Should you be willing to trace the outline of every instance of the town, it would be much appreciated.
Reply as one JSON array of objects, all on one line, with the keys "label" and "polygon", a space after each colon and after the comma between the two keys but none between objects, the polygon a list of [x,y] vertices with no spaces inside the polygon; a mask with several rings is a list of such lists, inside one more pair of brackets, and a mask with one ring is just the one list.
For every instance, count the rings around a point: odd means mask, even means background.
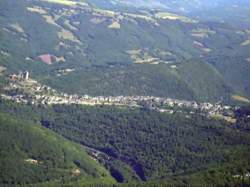
[{"label": "town", "polygon": [[11,100],[18,103],[22,103],[36,105],[47,105],[64,104],[69,105],[73,104],[82,105],[106,105],[121,106],[125,106],[133,108],[142,108],[150,110],[154,110],[163,113],[167,113],[171,114],[175,112],[182,112],[186,109],[190,114],[194,113],[200,113],[207,116],[214,116],[222,118],[230,122],[234,123],[233,112],[236,108],[231,106],[221,104],[219,102],[214,104],[206,102],[202,103],[199,103],[195,101],[191,101],[176,99],[159,97],[151,96],[93,96],[85,95],[81,96],[76,94],[72,95],[65,93],[59,92],[49,86],[43,85],[34,80],[29,77],[29,72],[25,71],[26,72],[21,72],[17,75],[14,74],[9,76],[9,85],[4,88],[5,93],[1,93],[0,98],[7,100]]}]

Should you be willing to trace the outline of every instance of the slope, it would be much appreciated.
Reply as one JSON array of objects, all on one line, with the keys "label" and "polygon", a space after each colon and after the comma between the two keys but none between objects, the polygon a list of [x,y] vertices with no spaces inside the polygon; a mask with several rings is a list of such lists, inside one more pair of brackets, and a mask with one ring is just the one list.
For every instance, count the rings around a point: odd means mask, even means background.
[{"label": "slope", "polygon": [[187,99],[187,100],[208,101],[208,100],[214,102],[221,100],[226,102],[230,101],[230,94],[234,93],[233,89],[228,86],[218,71],[212,66],[199,60],[193,60],[191,61],[167,65],[163,64],[159,65],[142,65],[110,66],[100,66],[82,69],[61,77],[44,76],[38,78],[44,83],[64,92],[69,93],[96,95],[113,95],[117,96],[122,95],[151,95],[165,97]]},{"label": "slope", "polygon": [[77,183],[82,185],[91,184],[109,184],[114,183],[114,181],[107,171],[95,161],[91,159],[83,149],[83,148],[78,145],[66,140],[52,132],[48,131],[48,130],[37,125],[33,125],[19,118],[1,113],[0,116],[0,145],[1,149],[0,156],[0,186],[27,185],[38,186],[43,185],[45,186],[50,185],[57,186],[65,184]]},{"label": "slope", "polygon": [[[248,97],[250,93],[248,83],[250,79],[248,72],[250,67],[249,58],[249,47],[248,43],[249,31],[236,28],[221,23],[201,22],[186,22],[187,18],[159,10],[143,11],[135,9],[105,10],[91,4],[74,4],[72,0],[70,5],[62,1],[32,1],[22,0],[18,1],[10,0],[2,0],[0,4],[0,55],[0,69],[4,68],[7,75],[11,73],[28,70],[33,78],[66,92],[83,94],[98,95],[145,95],[166,96],[177,98],[193,99],[211,101],[228,100],[230,94],[235,92],[239,95]],[[201,58],[205,65],[197,65],[195,60],[189,60]],[[206,62],[211,63],[213,67],[209,66]],[[186,79],[192,79],[191,83]],[[189,75],[190,71],[195,73]],[[210,84],[202,84],[206,82]]]},{"label": "slope", "polygon": [[[127,181],[131,182],[133,177],[127,177],[127,175],[136,175],[142,180],[154,180],[165,179],[187,175],[199,172],[217,164],[232,163],[245,160],[245,156],[238,156],[249,153],[250,138],[248,131],[244,130],[249,126],[249,122],[247,123],[242,122],[241,127],[227,123],[227,122],[206,117],[199,114],[182,111],[171,114],[161,113],[144,109],[134,109],[121,107],[103,106],[88,107],[86,106],[76,106],[56,105],[44,108],[35,106],[29,106],[7,102],[2,102],[0,106],[0,111],[13,112],[18,116],[31,120],[40,121],[42,125],[60,134],[69,139],[99,151],[109,156],[103,162],[112,167]],[[124,169],[122,163],[130,167],[130,169]],[[231,174],[230,180],[233,180],[233,174],[238,174],[237,171]],[[244,165],[249,170],[249,162]],[[32,110],[32,115],[26,115],[31,113]]]}]

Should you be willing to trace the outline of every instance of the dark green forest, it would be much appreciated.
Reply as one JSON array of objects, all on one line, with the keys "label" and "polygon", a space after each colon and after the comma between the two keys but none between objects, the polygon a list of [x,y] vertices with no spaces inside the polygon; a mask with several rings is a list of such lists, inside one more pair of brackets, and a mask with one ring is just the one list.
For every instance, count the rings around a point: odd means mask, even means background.
[{"label": "dark green forest", "polygon": [[47,130],[39,125],[36,125],[16,117],[2,113],[0,115],[0,145],[1,149],[0,154],[0,186],[14,186],[18,185],[23,186],[39,186],[44,184],[61,185],[68,183],[97,184],[110,184],[114,182],[107,171],[101,166],[90,158],[81,146],[71,142],[54,133]]},{"label": "dark green forest", "polygon": [[[77,106],[65,106],[61,105],[49,106],[28,106],[2,101],[0,107],[0,111],[6,113],[15,113],[18,118],[22,118],[35,123],[39,123],[43,126],[63,136],[69,140],[102,152],[105,156],[98,161],[103,164],[109,171],[113,171],[114,177],[120,176],[121,181],[125,182],[138,181],[152,181],[148,184],[154,184],[154,180],[162,180],[162,183],[171,184],[177,183],[204,184],[209,183],[212,177],[216,178],[213,184],[234,184],[242,182],[232,176],[248,172],[250,168],[249,156],[250,137],[246,129],[250,125],[249,121],[242,121],[243,117],[239,117],[239,122],[235,125],[231,125],[223,121],[211,119],[196,114],[186,117],[178,113],[172,115],[159,113],[153,111],[102,106],[97,107]],[[248,177],[242,181],[248,183]],[[108,156],[111,159],[104,159]]]}]

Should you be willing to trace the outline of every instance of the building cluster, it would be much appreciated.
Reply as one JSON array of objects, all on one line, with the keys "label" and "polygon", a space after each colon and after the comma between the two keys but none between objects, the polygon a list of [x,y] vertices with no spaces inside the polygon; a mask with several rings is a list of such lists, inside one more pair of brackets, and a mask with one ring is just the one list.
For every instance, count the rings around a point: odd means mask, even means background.
[{"label": "building cluster", "polygon": [[[19,90],[19,93],[13,94],[11,96],[2,94],[1,96],[3,99],[12,100],[16,102],[22,103],[39,104],[45,105],[62,104],[98,105],[105,105],[126,106],[131,107],[144,108],[161,112],[172,113],[178,109],[184,109],[182,108],[198,111],[210,115],[219,114],[223,114],[227,111],[231,110],[231,106],[226,106],[219,103],[214,104],[208,103],[198,103],[195,101],[191,101],[175,99],[158,97],[150,96],[98,96],[94,97],[87,95],[80,96],[76,94],[72,95],[64,93],[60,93],[53,89],[47,86],[42,85],[31,79],[29,79],[29,72],[20,72],[16,79],[20,81],[14,81],[10,83],[6,90]],[[13,75],[11,75],[10,79],[13,80]]]},{"label": "building cluster", "polygon": [[250,172],[248,172],[242,175],[243,174],[240,174],[234,175],[233,178],[238,178],[242,180],[242,179],[246,178],[250,178]]},{"label": "building cluster", "polygon": [[12,80],[28,80],[29,78],[29,72],[27,71],[23,71],[25,72],[20,71],[19,74],[12,74],[8,77]]}]

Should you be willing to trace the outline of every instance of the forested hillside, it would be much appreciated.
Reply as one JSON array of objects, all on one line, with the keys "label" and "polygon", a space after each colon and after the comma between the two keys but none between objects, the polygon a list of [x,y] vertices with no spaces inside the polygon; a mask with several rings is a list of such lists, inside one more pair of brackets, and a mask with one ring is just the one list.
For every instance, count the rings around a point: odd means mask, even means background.
[{"label": "forested hillside", "polygon": [[[85,94],[94,95],[112,95],[116,96],[123,95],[151,95],[163,97],[178,98],[190,100],[206,101],[208,100],[216,102],[223,99],[226,103],[231,101],[230,94],[234,93],[233,89],[228,86],[227,85],[220,74],[211,66],[202,62],[198,61],[196,62],[189,62],[178,64],[176,68],[164,65],[153,66],[149,65],[122,65],[114,67],[110,66],[98,66],[90,68],[87,68],[82,71],[71,74],[65,77],[57,77],[52,81],[48,78],[41,77],[43,82],[67,93],[75,94],[76,93],[81,95]],[[78,86],[79,84],[85,86]]]},{"label": "forested hillside", "polygon": [[[233,176],[239,174],[241,170],[245,175],[249,168],[248,156],[239,156],[249,154],[250,138],[249,133],[242,128],[235,126],[221,120],[211,119],[197,114],[189,115],[180,113],[170,114],[164,114],[153,111],[112,107],[103,106],[97,107],[90,107],[57,105],[52,107],[41,107],[18,105],[11,102],[1,102],[0,110],[7,112],[15,112],[17,116],[35,122],[40,122],[43,126],[52,130],[62,135],[68,139],[100,152],[102,156],[97,156],[97,159],[106,166],[118,181],[122,182],[141,181],[147,181],[163,179],[169,179],[170,181],[175,177],[182,180],[181,176],[190,180],[200,179],[203,184],[213,175],[206,176],[207,169],[212,168],[214,175],[219,178],[215,183],[219,182],[223,183],[227,182],[234,183],[238,182]],[[249,122],[241,122],[242,126],[249,126]],[[229,168],[224,177],[225,168]]]},{"label": "forested hillside", "polygon": [[0,186],[6,187],[19,186],[45,187],[120,186],[130,187],[139,186],[250,186],[250,88],[250,2],[242,0],[80,0],[0,0]]},{"label": "forested hillside", "polygon": [[60,186],[64,184],[77,183],[84,185],[97,184],[111,184],[115,182],[108,172],[85,152],[82,147],[65,139],[58,135],[42,127],[20,119],[10,115],[1,113],[0,116],[0,145],[1,149],[0,156],[0,186],[24,186],[28,185],[33,186],[44,186],[42,185]]},{"label": "forested hillside", "polygon": [[130,9],[114,8],[110,7],[106,10],[98,7],[98,3],[82,3],[71,1],[58,1],[52,0],[32,1],[22,0],[18,1],[10,0],[2,0],[0,6],[1,11],[0,20],[1,28],[0,49],[1,53],[0,60],[0,69],[4,69],[6,75],[20,71],[28,70],[33,78],[63,91],[94,95],[150,95],[193,99],[213,102],[222,100],[227,102],[232,94],[236,94],[246,97],[250,97],[249,83],[249,30],[233,26],[227,23],[211,22],[205,22],[190,18],[163,10],[150,10]]}]

